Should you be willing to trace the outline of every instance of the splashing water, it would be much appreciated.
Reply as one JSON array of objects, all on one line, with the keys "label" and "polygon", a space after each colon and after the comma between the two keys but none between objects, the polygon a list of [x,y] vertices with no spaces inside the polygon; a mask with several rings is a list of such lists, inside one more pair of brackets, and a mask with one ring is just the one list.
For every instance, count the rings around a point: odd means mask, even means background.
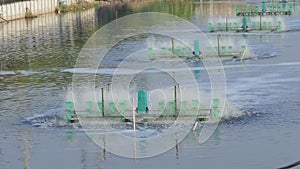
[{"label": "splashing water", "polygon": [[229,120],[243,116],[247,115],[247,113],[241,110],[236,106],[234,106],[231,102],[227,100],[225,106],[224,112],[222,118],[222,120]]},{"label": "splashing water", "polygon": [[37,114],[29,117],[25,117],[21,119],[21,121],[22,123],[31,125],[35,127],[47,128],[48,127],[63,127],[68,126],[68,124],[66,120],[59,114],[60,112],[60,110],[56,109],[52,109],[54,110],[50,110],[44,114]]}]

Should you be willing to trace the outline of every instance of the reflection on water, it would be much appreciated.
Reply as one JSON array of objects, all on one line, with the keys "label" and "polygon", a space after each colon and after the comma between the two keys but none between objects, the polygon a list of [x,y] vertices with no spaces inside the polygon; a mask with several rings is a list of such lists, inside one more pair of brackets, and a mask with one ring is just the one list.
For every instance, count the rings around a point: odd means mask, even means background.
[{"label": "reflection on water", "polygon": [[[251,40],[249,44],[255,51],[267,55],[274,54],[274,58],[246,61],[244,66],[228,68],[227,76],[229,89],[228,97],[251,113],[247,117],[238,118],[234,121],[222,123],[217,129],[209,142],[204,145],[198,144],[200,128],[194,133],[190,133],[184,142],[177,144],[175,148],[160,156],[150,159],[133,161],[115,156],[96,146],[81,130],[70,127],[58,128],[42,128],[46,126],[38,128],[23,124],[20,119],[37,115],[52,115],[51,118],[65,115],[65,89],[71,84],[72,74],[60,72],[65,69],[73,68],[81,48],[91,35],[99,28],[112,20],[122,16],[141,11],[150,11],[170,13],[190,20],[202,29],[207,29],[207,21],[214,16],[234,15],[236,4],[243,5],[246,1],[219,1],[215,3],[211,1],[199,1],[195,2],[179,0],[175,1],[161,0],[163,1],[144,1],[140,3],[134,2],[127,4],[104,7],[97,10],[92,9],[78,13],[69,13],[62,15],[47,14],[32,20],[21,20],[0,24],[0,141],[0,168],[54,168],[176,168],[184,168],[201,164],[205,168],[222,168],[226,166],[234,166],[238,168],[275,168],[299,156],[299,128],[299,120],[297,110],[299,110],[299,79],[294,76],[299,74],[299,65],[268,66],[256,65],[263,63],[267,65],[273,63],[292,62],[300,58],[295,58],[299,52],[298,48],[299,30],[290,33],[253,36],[249,35],[242,37]],[[288,26],[295,28],[299,27],[299,4],[295,3],[295,15],[286,19]],[[99,75],[99,79],[107,80],[105,84],[111,80],[111,74]],[[141,45],[136,41],[129,40],[124,44],[131,45]],[[119,48],[118,53],[124,53],[127,48]],[[192,62],[193,67],[199,67],[199,62]],[[194,70],[195,74],[201,74],[198,68]],[[254,63],[253,67],[247,67],[247,63]],[[252,3],[260,4],[259,0]],[[287,145],[294,145],[292,149]],[[234,156],[236,163],[232,162]],[[245,154],[244,158],[241,154]]]},{"label": "reflection on water", "polygon": [[26,169],[30,169],[29,158],[30,160],[30,150],[31,146],[32,146],[30,142],[31,140],[28,132],[26,131],[24,131],[23,140],[23,146],[22,146],[24,158],[24,168]]},{"label": "reflection on water", "polygon": [[[72,75],[60,72],[61,70],[73,67],[81,48],[90,36],[99,28],[112,20],[125,15],[144,10],[148,3],[137,6],[135,2],[132,6],[125,4],[117,4],[114,6],[103,7],[97,10],[92,9],[78,13],[69,13],[61,15],[47,14],[31,20],[20,20],[0,25],[0,60],[1,70],[0,83],[1,87],[0,114],[0,127],[1,131],[7,131],[0,133],[1,140],[0,149],[0,164],[1,168],[45,168],[45,166],[51,166],[51,168],[79,168],[102,168],[104,159],[111,159],[111,155],[95,146],[93,142],[86,138],[85,134],[73,129],[54,129],[52,132],[47,129],[41,129],[46,125],[37,125],[45,121],[51,121],[55,120],[57,116],[64,116],[64,102],[65,96],[62,94],[71,81]],[[30,128],[23,132],[15,132],[24,130],[20,124],[20,119],[24,117],[35,117],[32,119],[23,119],[29,124],[33,124],[42,128],[38,130]],[[175,3],[177,7],[185,3],[181,2]],[[163,1],[158,7],[163,3],[166,7],[169,2]],[[151,11],[154,3],[146,8]],[[187,2],[185,6],[191,6]],[[19,162],[11,162],[20,159]]]},{"label": "reflection on water", "polygon": [[[82,46],[87,39],[96,29],[97,22],[94,17],[94,11],[85,11],[85,16],[79,13],[75,14],[69,13],[65,15],[59,16],[52,14],[42,16],[33,20],[20,20],[4,24],[1,31],[2,35],[0,39],[0,43],[2,44],[1,53],[1,64],[2,70],[38,70],[48,68],[69,67],[74,64],[75,59]],[[85,24],[85,27],[81,26]]]}]

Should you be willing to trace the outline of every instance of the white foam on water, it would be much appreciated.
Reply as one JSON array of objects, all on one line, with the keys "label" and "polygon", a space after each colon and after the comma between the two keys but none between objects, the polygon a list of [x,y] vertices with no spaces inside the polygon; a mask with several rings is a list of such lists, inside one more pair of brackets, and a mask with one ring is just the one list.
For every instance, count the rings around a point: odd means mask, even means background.
[{"label": "white foam on water", "polygon": [[14,71],[0,71],[0,75],[13,75],[20,74],[26,76],[37,74],[41,73],[40,72],[28,70],[18,70]]},{"label": "white foam on water", "polygon": [[43,114],[36,114],[32,116],[22,118],[21,121],[22,122],[26,124],[29,124],[35,127],[40,127],[44,128],[49,127],[62,127],[67,125],[67,121],[64,120],[63,117],[60,116],[60,114],[58,114],[60,110],[58,109],[52,109],[47,112]]},{"label": "white foam on water", "polygon": [[[233,68],[246,67],[244,66],[251,67],[264,67],[283,66],[295,66],[300,65],[300,62],[281,62],[283,63],[265,64],[249,64],[229,65],[224,65],[220,67],[221,66],[213,66],[208,68],[200,67],[191,67],[190,70],[185,69],[187,68],[169,69],[165,69],[168,71],[173,72],[177,72],[195,70],[217,70],[221,68]],[[66,73],[70,73],[95,74],[95,72],[98,74],[112,74],[110,75],[116,74],[115,70],[117,69],[111,68],[94,69],[86,68],[75,68],[73,69],[66,69],[61,71],[61,72]],[[128,69],[123,68],[117,72],[122,75],[129,75],[136,74],[137,72],[137,70],[132,69],[128,68]],[[156,73],[161,72],[158,70],[152,69],[154,70],[149,71],[149,73]]]},{"label": "white foam on water", "polygon": [[28,70],[17,70],[16,72],[21,74],[25,76],[28,76],[41,73],[41,72],[34,71]]},{"label": "white foam on water", "polygon": [[15,75],[16,73],[17,72],[11,71],[0,71],[0,75]]},{"label": "white foam on water", "polygon": [[235,106],[228,100],[227,99],[225,106],[224,113],[222,115],[222,120],[229,120],[233,118],[236,118],[246,115],[246,113],[242,111],[236,106]]}]

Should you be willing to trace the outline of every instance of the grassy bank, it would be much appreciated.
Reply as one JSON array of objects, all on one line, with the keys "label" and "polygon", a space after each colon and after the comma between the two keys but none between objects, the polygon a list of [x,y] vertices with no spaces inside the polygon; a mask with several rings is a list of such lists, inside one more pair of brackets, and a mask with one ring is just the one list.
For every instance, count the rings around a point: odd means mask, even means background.
[{"label": "grassy bank", "polygon": [[57,8],[56,6],[55,12],[58,13],[71,12],[80,11],[92,8],[100,8],[100,3],[96,1],[95,2],[79,1],[76,3],[74,3],[70,5],[68,5],[61,3],[60,3]]}]

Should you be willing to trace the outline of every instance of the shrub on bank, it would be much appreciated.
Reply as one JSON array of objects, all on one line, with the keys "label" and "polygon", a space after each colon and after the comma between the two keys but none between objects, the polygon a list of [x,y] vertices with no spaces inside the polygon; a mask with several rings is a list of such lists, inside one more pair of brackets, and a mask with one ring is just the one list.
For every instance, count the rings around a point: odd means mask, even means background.
[{"label": "shrub on bank", "polygon": [[55,9],[55,13],[59,13],[70,12],[80,11],[92,8],[98,8],[96,9],[100,8],[100,3],[98,2],[94,2],[80,1],[76,2],[78,3],[74,3],[70,5],[63,4],[59,4],[59,6]]}]

